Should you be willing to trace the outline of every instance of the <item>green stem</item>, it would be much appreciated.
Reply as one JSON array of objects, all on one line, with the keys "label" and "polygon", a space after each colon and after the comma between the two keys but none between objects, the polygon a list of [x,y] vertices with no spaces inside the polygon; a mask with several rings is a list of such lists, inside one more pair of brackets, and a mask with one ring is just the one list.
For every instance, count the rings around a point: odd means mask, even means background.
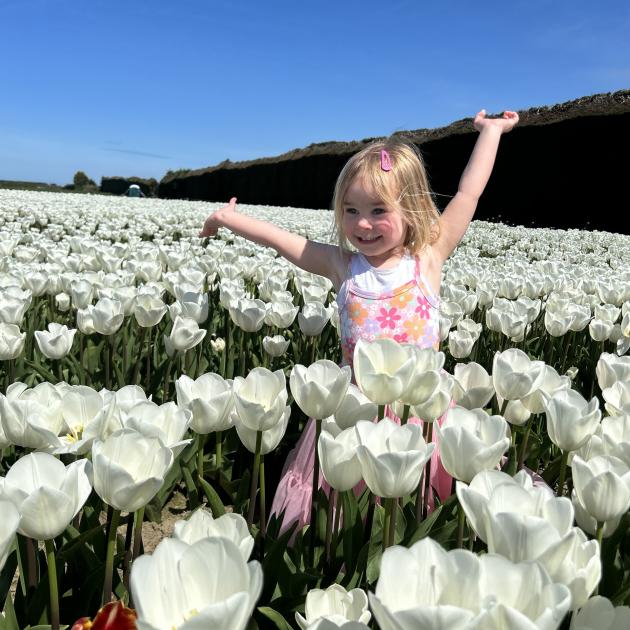
[{"label": "green stem", "polygon": [[562,456],[559,475],[558,484],[557,496],[559,497],[563,496],[564,492],[564,485],[569,451],[562,451]]},{"label": "green stem", "polygon": [[220,478],[220,472],[222,468],[222,431],[217,431],[215,435],[216,444],[215,445],[215,462],[218,473],[217,477]]},{"label": "green stem", "polygon": [[314,458],[314,467],[312,481],[312,502],[311,509],[310,530],[309,557],[312,561],[314,552],[316,523],[318,504],[319,472],[318,442],[321,430],[322,419],[315,419]]},{"label": "green stem", "polygon": [[139,347],[139,353],[140,355],[137,362],[135,363],[134,372],[133,376],[132,383],[137,385],[139,383],[141,362],[141,355],[143,347],[144,337],[146,333],[146,328],[140,326]]},{"label": "green stem", "polygon": [[[425,469],[425,481],[423,501],[423,506],[422,513],[424,519],[428,514],[428,509],[429,497],[431,493],[431,459],[430,457],[426,464]],[[433,423],[431,422],[428,427],[427,432],[427,439],[426,443],[429,444],[432,440],[432,433]]]},{"label": "green stem", "polygon": [[464,529],[466,518],[465,512],[463,508],[459,502],[458,504],[458,526],[456,544],[456,548],[461,549],[463,546],[463,541]]},{"label": "green stem", "polygon": [[197,459],[197,468],[198,478],[200,482],[199,486],[201,489],[201,481],[204,477],[204,447],[206,439],[206,435],[199,434],[198,438]]},{"label": "green stem", "polygon": [[522,470],[526,454],[529,437],[531,431],[533,418],[530,417],[527,423],[523,439],[519,453],[517,466],[517,470]]},{"label": "green stem", "polygon": [[59,630],[59,607],[58,588],[56,562],[54,544],[52,540],[46,540],[45,544],[47,559],[50,602],[50,618],[52,630]]},{"label": "green stem", "polygon": [[600,549],[601,550],[605,522],[598,522],[597,525],[596,535],[597,539]]},{"label": "green stem", "polygon": [[384,418],[385,412],[385,405],[378,405],[378,421],[382,420]]},{"label": "green stem", "polygon": [[250,499],[247,520],[247,525],[251,531],[254,517],[256,499],[256,495],[258,487],[258,481],[260,465],[260,454],[262,442],[262,431],[257,431],[254,459],[254,465],[252,475],[250,493]]},{"label": "green stem", "polygon": [[134,514],[134,535],[132,555],[132,562],[137,558],[140,553],[140,549],[142,545],[142,527],[144,518],[145,508],[144,506],[137,510]]},{"label": "green stem", "polygon": [[259,474],[260,496],[260,527],[261,537],[264,539],[266,535],[266,524],[265,483],[264,454],[260,454]]},{"label": "green stem", "polygon": [[120,510],[112,509],[107,546],[106,559],[105,574],[103,590],[102,605],[109,603],[112,595],[112,587],[114,560],[116,549],[116,545],[117,531],[120,514]]},{"label": "green stem", "polygon": [[332,494],[334,495],[334,514],[333,537],[334,542],[332,550],[332,556],[336,555],[337,536],[339,531],[341,510],[342,504],[338,490],[332,490]]},{"label": "green stem", "polygon": [[408,419],[410,411],[410,405],[404,405],[403,410],[403,414],[401,418],[401,425],[405,425]]},{"label": "green stem", "polygon": [[325,545],[325,553],[326,563],[330,565],[331,559],[331,546],[333,527],[333,520],[334,504],[335,494],[333,490],[330,491],[329,498],[327,514],[326,530]]},{"label": "green stem", "polygon": [[151,372],[151,356],[152,350],[151,346],[152,328],[149,328],[148,331],[146,343],[147,348],[146,353],[145,376],[145,391],[148,392],[150,388]]},{"label": "green stem", "polygon": [[395,544],[395,536],[397,519],[398,507],[398,498],[392,498],[390,500],[392,504],[392,509],[390,517],[389,538],[388,542],[388,546],[391,546]]},{"label": "green stem", "polygon": [[388,547],[389,541],[389,535],[391,522],[391,518],[392,498],[384,498],[385,510],[383,527],[382,534],[382,550],[384,551]]}]

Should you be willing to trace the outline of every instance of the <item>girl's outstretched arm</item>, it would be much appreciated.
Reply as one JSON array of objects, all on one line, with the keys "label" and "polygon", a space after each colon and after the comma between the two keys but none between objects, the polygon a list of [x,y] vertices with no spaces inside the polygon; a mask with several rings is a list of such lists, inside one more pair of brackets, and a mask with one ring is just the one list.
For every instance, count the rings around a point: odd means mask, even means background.
[{"label": "girl's outstretched arm", "polygon": [[338,289],[345,272],[345,264],[340,250],[338,246],[312,241],[267,222],[236,212],[236,200],[234,196],[227,205],[214,212],[206,220],[199,236],[204,237],[216,235],[219,227],[223,227],[249,240],[274,249],[282,256],[306,271],[328,277]]},{"label": "girl's outstretched arm", "polygon": [[502,118],[491,119],[487,118],[485,110],[481,110],[475,117],[473,123],[475,127],[480,133],[468,163],[461,177],[457,193],[447,206],[439,219],[440,233],[434,248],[444,261],[450,255],[464,235],[474,215],[478,201],[488,181],[492,171],[501,135],[509,131],[517,124],[519,117],[517,113],[512,111],[504,112]]}]

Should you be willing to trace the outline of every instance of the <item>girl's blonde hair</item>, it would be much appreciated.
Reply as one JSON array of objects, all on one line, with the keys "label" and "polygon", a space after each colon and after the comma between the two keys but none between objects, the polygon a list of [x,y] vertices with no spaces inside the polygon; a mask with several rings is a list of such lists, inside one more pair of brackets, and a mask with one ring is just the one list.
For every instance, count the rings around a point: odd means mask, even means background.
[{"label": "girl's blonde hair", "polygon": [[[375,141],[351,157],[342,169],[335,186],[333,200],[337,238],[341,247],[347,247],[347,242],[341,229],[345,196],[352,181],[358,176],[386,206],[399,210],[407,227],[403,246],[413,255],[417,254],[429,243],[434,242],[439,234],[438,218],[440,213],[434,203],[422,157],[417,147],[398,138],[391,137],[384,140]],[[388,153],[391,164],[391,170],[384,170],[381,163],[383,150]]]}]

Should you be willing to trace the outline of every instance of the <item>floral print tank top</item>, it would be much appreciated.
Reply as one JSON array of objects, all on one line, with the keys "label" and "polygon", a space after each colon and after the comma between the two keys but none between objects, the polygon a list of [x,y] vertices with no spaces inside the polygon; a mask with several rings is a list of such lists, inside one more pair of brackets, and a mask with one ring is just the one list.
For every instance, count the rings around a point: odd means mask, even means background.
[{"label": "floral print tank top", "polygon": [[341,344],[342,348],[342,365],[351,365],[355,346],[358,339],[372,341],[382,338],[391,338],[400,343],[408,343],[417,345],[423,348],[435,346],[439,341],[439,298],[431,288],[420,269],[420,260],[416,256],[414,277],[405,283],[387,292],[379,294],[365,291],[358,288],[351,277],[352,261],[349,266],[348,276],[342,285],[337,299],[339,307]]}]

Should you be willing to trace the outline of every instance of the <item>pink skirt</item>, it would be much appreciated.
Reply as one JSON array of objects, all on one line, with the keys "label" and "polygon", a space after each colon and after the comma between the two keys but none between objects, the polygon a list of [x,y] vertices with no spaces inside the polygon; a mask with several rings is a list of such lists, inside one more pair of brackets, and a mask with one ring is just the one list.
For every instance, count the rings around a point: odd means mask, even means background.
[{"label": "pink skirt", "polygon": [[[285,532],[293,523],[298,522],[297,531],[301,530],[310,519],[312,499],[312,480],[314,469],[314,456],[315,422],[310,418],[296,446],[289,454],[283,468],[282,475],[273,499],[270,516],[275,514],[277,519],[284,513],[280,532]],[[452,478],[444,468],[439,455],[439,446],[436,440],[435,432],[433,432],[433,441],[436,445],[431,460],[430,483],[432,491],[428,499],[429,512],[434,509],[434,493],[436,493],[442,502],[451,495],[452,485]],[[319,486],[328,495],[330,487],[324,479],[320,467]],[[386,415],[400,424],[400,419],[386,407]],[[355,488],[355,493],[360,494],[366,486],[362,480]],[[407,421],[411,424],[423,424],[422,420],[412,417]],[[436,421],[441,425],[446,415],[445,414]],[[451,402],[451,408],[456,403]]]}]

